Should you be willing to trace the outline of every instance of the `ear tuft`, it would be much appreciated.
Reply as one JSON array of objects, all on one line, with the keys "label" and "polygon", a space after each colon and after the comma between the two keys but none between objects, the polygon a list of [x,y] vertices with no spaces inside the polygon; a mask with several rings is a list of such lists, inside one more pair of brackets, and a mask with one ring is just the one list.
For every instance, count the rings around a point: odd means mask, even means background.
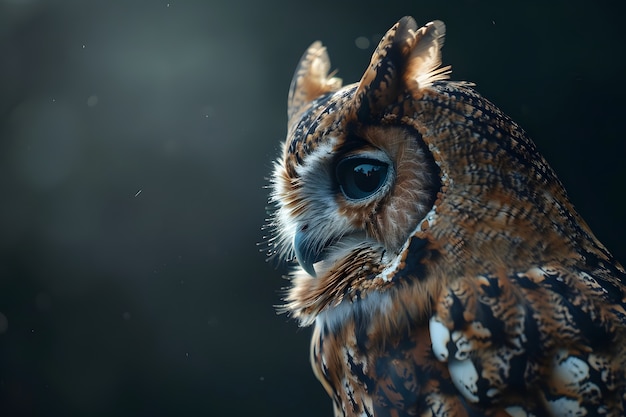
[{"label": "ear tuft", "polygon": [[369,66],[361,80],[355,96],[354,104],[357,110],[359,119],[364,120],[378,116],[388,106],[397,102],[402,96],[408,92],[415,98],[419,98],[422,90],[438,80],[448,79],[450,72],[450,66],[441,68],[441,48],[444,42],[445,26],[442,21],[434,21],[418,29],[416,22],[412,17],[403,17],[384,36],[377,47],[373,55]]},{"label": "ear tuft", "polygon": [[288,97],[288,124],[291,125],[297,116],[301,114],[309,103],[324,94],[336,91],[342,86],[342,80],[334,76],[334,72],[329,75],[330,65],[330,61],[326,49],[321,42],[316,41],[309,47],[300,60],[292,80]]},{"label": "ear tuft", "polygon": [[421,28],[414,34],[413,41],[413,46],[407,61],[406,67],[403,74],[404,82],[407,89],[413,93],[413,95],[419,94],[419,90],[430,86],[433,82],[448,79],[451,72],[451,66],[442,67],[441,49],[444,45],[445,31],[445,24],[441,21],[432,21]]}]

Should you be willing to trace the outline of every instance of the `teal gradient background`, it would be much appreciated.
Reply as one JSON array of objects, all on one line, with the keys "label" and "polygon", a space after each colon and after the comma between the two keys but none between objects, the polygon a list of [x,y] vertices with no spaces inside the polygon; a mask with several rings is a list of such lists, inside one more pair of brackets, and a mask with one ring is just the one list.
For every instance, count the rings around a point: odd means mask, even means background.
[{"label": "teal gradient background", "polygon": [[286,97],[293,70],[308,44],[322,39],[345,84],[358,81],[380,36],[403,15],[413,15],[420,24],[438,18],[448,25],[443,62],[453,66],[453,78],[474,81],[479,91],[525,128],[561,178],[580,213],[617,258],[626,263],[624,204],[626,177],[624,128],[625,112],[626,36],[620,10],[610,2],[356,1],[156,1],[0,0],[0,416],[331,416],[331,403],[307,364],[310,329],[301,329],[284,315],[276,315],[286,266],[268,263],[260,245],[267,204],[267,178],[286,131]]}]

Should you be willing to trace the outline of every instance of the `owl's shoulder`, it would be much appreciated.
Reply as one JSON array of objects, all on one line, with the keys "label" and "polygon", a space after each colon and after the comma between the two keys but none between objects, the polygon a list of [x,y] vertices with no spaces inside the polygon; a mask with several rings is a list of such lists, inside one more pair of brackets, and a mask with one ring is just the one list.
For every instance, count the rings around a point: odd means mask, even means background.
[{"label": "owl's shoulder", "polygon": [[433,353],[440,361],[448,363],[452,380],[461,393],[472,403],[489,404],[505,399],[511,403],[521,393],[554,411],[563,406],[582,415],[600,407],[606,411],[619,409],[622,395],[626,392],[623,384],[626,355],[621,347],[626,340],[626,327],[625,276],[619,266],[603,265],[595,268],[564,266],[557,264],[550,264],[507,273],[497,272],[455,280],[441,295],[429,324]]}]

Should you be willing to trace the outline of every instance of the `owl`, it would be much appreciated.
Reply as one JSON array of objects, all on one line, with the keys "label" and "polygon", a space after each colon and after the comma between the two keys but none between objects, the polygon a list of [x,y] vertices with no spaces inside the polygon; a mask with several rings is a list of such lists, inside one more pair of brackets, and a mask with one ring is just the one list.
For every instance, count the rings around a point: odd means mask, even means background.
[{"label": "owl", "polygon": [[412,17],[403,17],[383,36],[360,82],[346,86],[330,72],[327,50],[317,41],[308,48],[297,67],[289,92],[287,137],[271,178],[271,253],[293,263],[283,309],[304,326],[313,326],[311,357],[313,371],[333,401],[335,416],[614,416],[626,416],[626,273],[573,208],[559,179],[520,126],[475,91],[472,83],[450,81],[450,66],[442,66],[441,52],[446,27],[438,20],[419,28]]}]

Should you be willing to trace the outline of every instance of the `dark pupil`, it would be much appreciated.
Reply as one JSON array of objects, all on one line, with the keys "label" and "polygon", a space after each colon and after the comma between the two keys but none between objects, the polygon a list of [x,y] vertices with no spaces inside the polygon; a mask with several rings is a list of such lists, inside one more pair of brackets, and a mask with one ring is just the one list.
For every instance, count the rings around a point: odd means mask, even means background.
[{"label": "dark pupil", "polygon": [[342,192],[348,199],[357,200],[366,198],[373,194],[385,183],[388,173],[388,165],[381,161],[371,158],[348,158],[339,162],[336,168],[336,174],[339,185]]},{"label": "dark pupil", "polygon": [[364,163],[354,167],[354,180],[355,186],[361,190],[361,191],[370,193],[374,191],[378,188],[381,183],[381,175],[382,167],[379,165],[375,165]]}]

